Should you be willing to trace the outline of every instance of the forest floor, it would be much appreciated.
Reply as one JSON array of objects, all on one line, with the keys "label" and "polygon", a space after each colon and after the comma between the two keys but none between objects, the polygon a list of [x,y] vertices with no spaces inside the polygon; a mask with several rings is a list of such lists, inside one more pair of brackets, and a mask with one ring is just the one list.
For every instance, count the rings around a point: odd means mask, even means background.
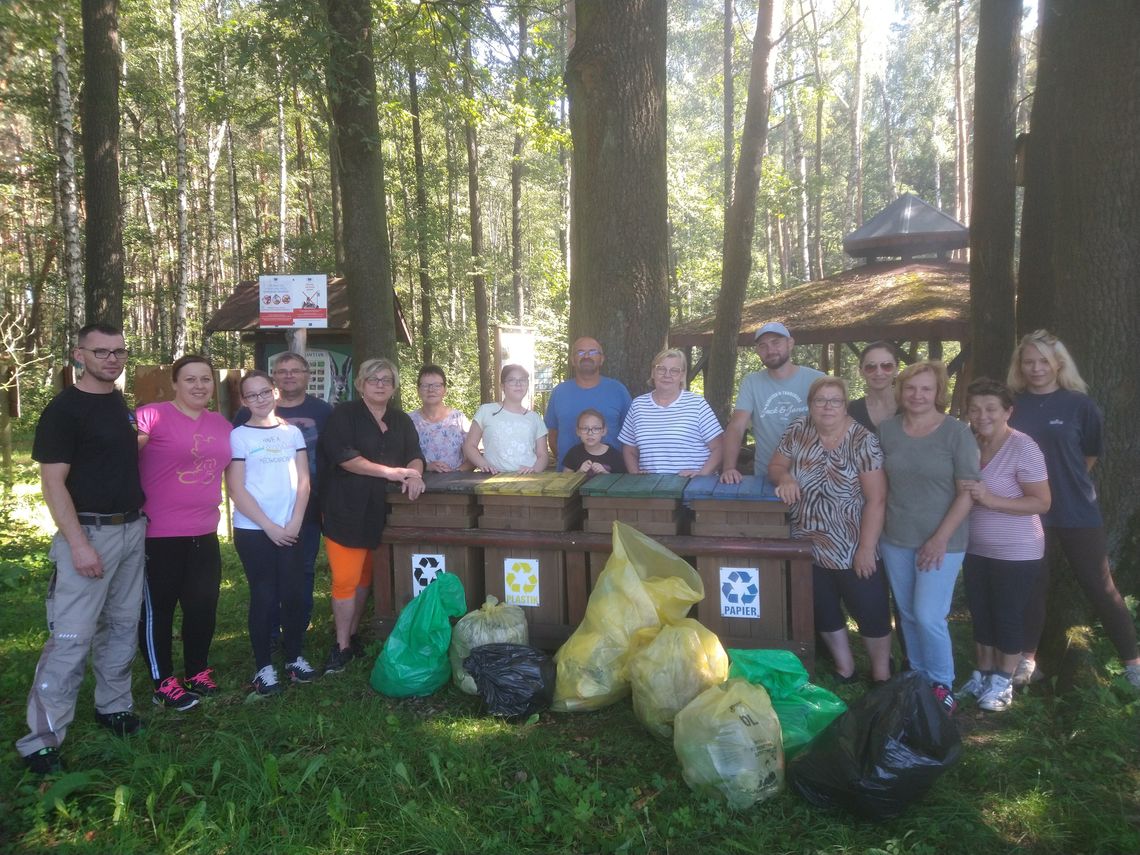
[{"label": "forest floor", "polygon": [[[478,716],[478,701],[450,686],[425,699],[392,700],[367,685],[372,661],[382,645],[373,639],[367,660],[354,662],[345,672],[255,703],[246,698],[252,667],[245,627],[246,582],[230,542],[223,542],[223,586],[213,658],[224,691],[185,714],[161,710],[146,701],[147,674],[136,662],[134,693],[147,727],[133,738],[117,738],[94,723],[90,673],[81,688],[78,712],[63,749],[67,772],[43,780],[25,772],[11,744],[24,733],[24,702],[46,634],[42,601],[51,570],[46,557],[49,526],[26,451],[17,461],[17,484],[0,509],[0,739],[8,747],[0,769],[0,852],[165,853],[497,853],[942,853],[1134,853],[1140,850],[1140,697],[1123,681],[1118,663],[1096,629],[1097,685],[1057,696],[1048,680],[1019,693],[1011,710],[994,716],[965,703],[956,718],[965,745],[960,761],[940,778],[930,793],[895,820],[872,822],[814,808],[790,790],[738,813],[688,790],[672,746],[648,735],[626,701],[594,713],[543,714],[521,726]],[[331,634],[326,567],[322,556],[308,655],[321,665]],[[960,672],[970,660],[969,616],[957,606],[951,620]],[[865,691],[864,685],[831,687],[849,702]]]}]

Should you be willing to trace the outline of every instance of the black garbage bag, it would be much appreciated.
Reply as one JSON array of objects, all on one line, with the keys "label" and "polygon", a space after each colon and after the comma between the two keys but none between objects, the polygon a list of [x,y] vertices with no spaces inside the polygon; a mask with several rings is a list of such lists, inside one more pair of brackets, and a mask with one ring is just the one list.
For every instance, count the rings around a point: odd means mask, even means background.
[{"label": "black garbage bag", "polygon": [[485,711],[491,715],[514,719],[523,718],[549,707],[553,700],[557,667],[550,656],[530,646],[507,643],[493,643],[475,647],[463,662],[463,669],[473,677]]},{"label": "black garbage bag", "polygon": [[924,796],[939,776],[957,760],[962,750],[958,728],[936,699],[927,680],[916,671],[898,675],[851,704],[846,712],[835,720],[787,767],[788,784],[809,802],[820,807],[839,807],[868,819],[888,819],[899,815],[912,803]]}]

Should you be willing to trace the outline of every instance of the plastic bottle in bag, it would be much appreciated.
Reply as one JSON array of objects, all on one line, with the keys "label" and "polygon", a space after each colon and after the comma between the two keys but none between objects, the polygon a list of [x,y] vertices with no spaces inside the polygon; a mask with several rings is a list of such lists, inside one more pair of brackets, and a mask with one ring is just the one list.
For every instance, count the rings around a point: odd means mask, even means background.
[{"label": "plastic bottle in bag", "polygon": [[477,694],[476,682],[464,668],[463,662],[473,649],[482,645],[503,643],[527,646],[529,641],[527,621],[523,609],[518,606],[499,602],[494,596],[488,595],[483,605],[461,618],[453,628],[449,656],[454,684],[462,691],[469,694]]}]

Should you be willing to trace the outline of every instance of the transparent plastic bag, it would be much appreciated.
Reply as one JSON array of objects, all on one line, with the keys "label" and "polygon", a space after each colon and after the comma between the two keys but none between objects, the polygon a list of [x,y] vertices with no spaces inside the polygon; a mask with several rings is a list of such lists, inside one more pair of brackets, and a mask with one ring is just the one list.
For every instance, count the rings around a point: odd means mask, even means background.
[{"label": "transparent plastic bag", "polygon": [[647,536],[620,522],[615,522],[613,528],[613,551],[590,596],[582,622],[556,655],[557,680],[553,710],[574,711],[598,709],[629,695],[630,689],[625,672],[631,637],[637,630],[681,620],[704,595],[703,585],[697,572],[685,561]]},{"label": "transparent plastic bag", "polygon": [[494,596],[488,595],[483,605],[461,618],[453,628],[449,652],[453,681],[460,690],[468,694],[477,694],[476,682],[464,668],[463,662],[473,649],[483,645],[501,643],[527,646],[529,642],[528,625],[522,607],[499,602]]},{"label": "transparent plastic bag", "polygon": [[450,618],[462,615],[467,607],[461,579],[453,574],[445,573],[440,575],[404,608],[376,661],[370,679],[370,685],[377,691],[390,697],[429,696],[447,683],[450,670],[447,654],[452,632]]},{"label": "transparent plastic bag", "polygon": [[725,799],[731,809],[743,809],[779,793],[784,779],[784,762],[779,722],[764,688],[735,678],[705,691],[678,713],[674,722],[674,748],[681,763],[685,782],[698,794],[715,794]]},{"label": "transparent plastic bag", "polygon": [[673,721],[677,713],[702,692],[725,681],[728,675],[729,659],[716,634],[695,620],[687,618],[659,629],[642,629],[632,639],[628,670],[634,713],[652,734],[664,739],[673,739]]}]

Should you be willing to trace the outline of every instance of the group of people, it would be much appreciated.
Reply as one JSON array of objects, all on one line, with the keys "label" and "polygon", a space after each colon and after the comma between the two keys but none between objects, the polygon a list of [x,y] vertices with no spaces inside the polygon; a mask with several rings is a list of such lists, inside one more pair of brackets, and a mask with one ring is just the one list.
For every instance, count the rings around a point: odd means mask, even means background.
[{"label": "group of people", "polygon": [[[336,673],[362,652],[358,634],[393,483],[413,501],[423,492],[425,471],[543,472],[547,467],[584,472],[715,474],[735,484],[746,430],[755,436],[755,466],[792,510],[793,535],[812,540],[816,624],[842,681],[856,680],[843,607],[859,625],[875,681],[888,680],[892,667],[889,591],[893,592],[909,665],[929,678],[936,695],[952,712],[954,667],[947,622],[955,581],[963,564],[976,644],[976,669],[958,693],[975,695],[986,710],[1008,709],[1014,685],[1032,679],[1044,616],[1046,530],[1067,556],[1126,665],[1128,679],[1140,688],[1140,663],[1132,620],[1111,578],[1104,532],[1089,472],[1102,450],[1101,417],[1063,344],[1043,331],[1024,338],[1013,355],[1007,384],[977,379],[967,391],[969,426],[948,415],[948,378],[941,362],[917,362],[900,371],[895,345],[875,341],[860,354],[866,397],[849,403],[846,382],[793,362],[794,338],[783,323],[767,323],[755,333],[755,349],[765,368],[745,377],[726,430],[702,397],[687,390],[687,359],[679,349],[662,350],[652,361],[648,393],[632,399],[624,385],[602,374],[605,352],[595,338],[578,338],[570,350],[571,377],[554,388],[543,417],[526,405],[530,376],[519,364],[503,366],[501,401],[481,405],[471,420],[447,405],[444,369],[426,364],[416,378],[421,407],[407,414],[393,404],[400,372],[390,359],[367,359],[354,378],[358,397],[334,408],[307,393],[310,367],[301,353],[281,353],[270,371],[248,371],[239,383],[242,406],[232,424],[208,407],[214,396],[213,367],[203,355],[184,356],[172,367],[173,399],[131,411],[115,384],[129,356],[121,330],[98,322],[81,329],[72,356],[82,375],[46,407],[37,426],[32,457],[40,463],[44,498],[58,528],[50,549],[55,568],[47,602],[49,631],[26,707],[29,732],[16,745],[29,768],[42,773],[60,769],[59,748],[73,719],[87,655],[92,655],[97,722],[122,736],[139,730],[131,696],[130,665],[141,646],[154,686],[153,703],[184,712],[219,690],[209,659],[221,580],[218,530],[223,478],[234,504],[234,543],[249,584],[248,630],[255,666],[252,688],[265,696],[283,690],[273,655],[281,653],[284,679],[305,684],[317,676],[303,652],[313,607],[314,567],[323,533],[330,567],[334,640],[323,672]],[[173,664],[174,616],[181,608],[182,678]]]}]

